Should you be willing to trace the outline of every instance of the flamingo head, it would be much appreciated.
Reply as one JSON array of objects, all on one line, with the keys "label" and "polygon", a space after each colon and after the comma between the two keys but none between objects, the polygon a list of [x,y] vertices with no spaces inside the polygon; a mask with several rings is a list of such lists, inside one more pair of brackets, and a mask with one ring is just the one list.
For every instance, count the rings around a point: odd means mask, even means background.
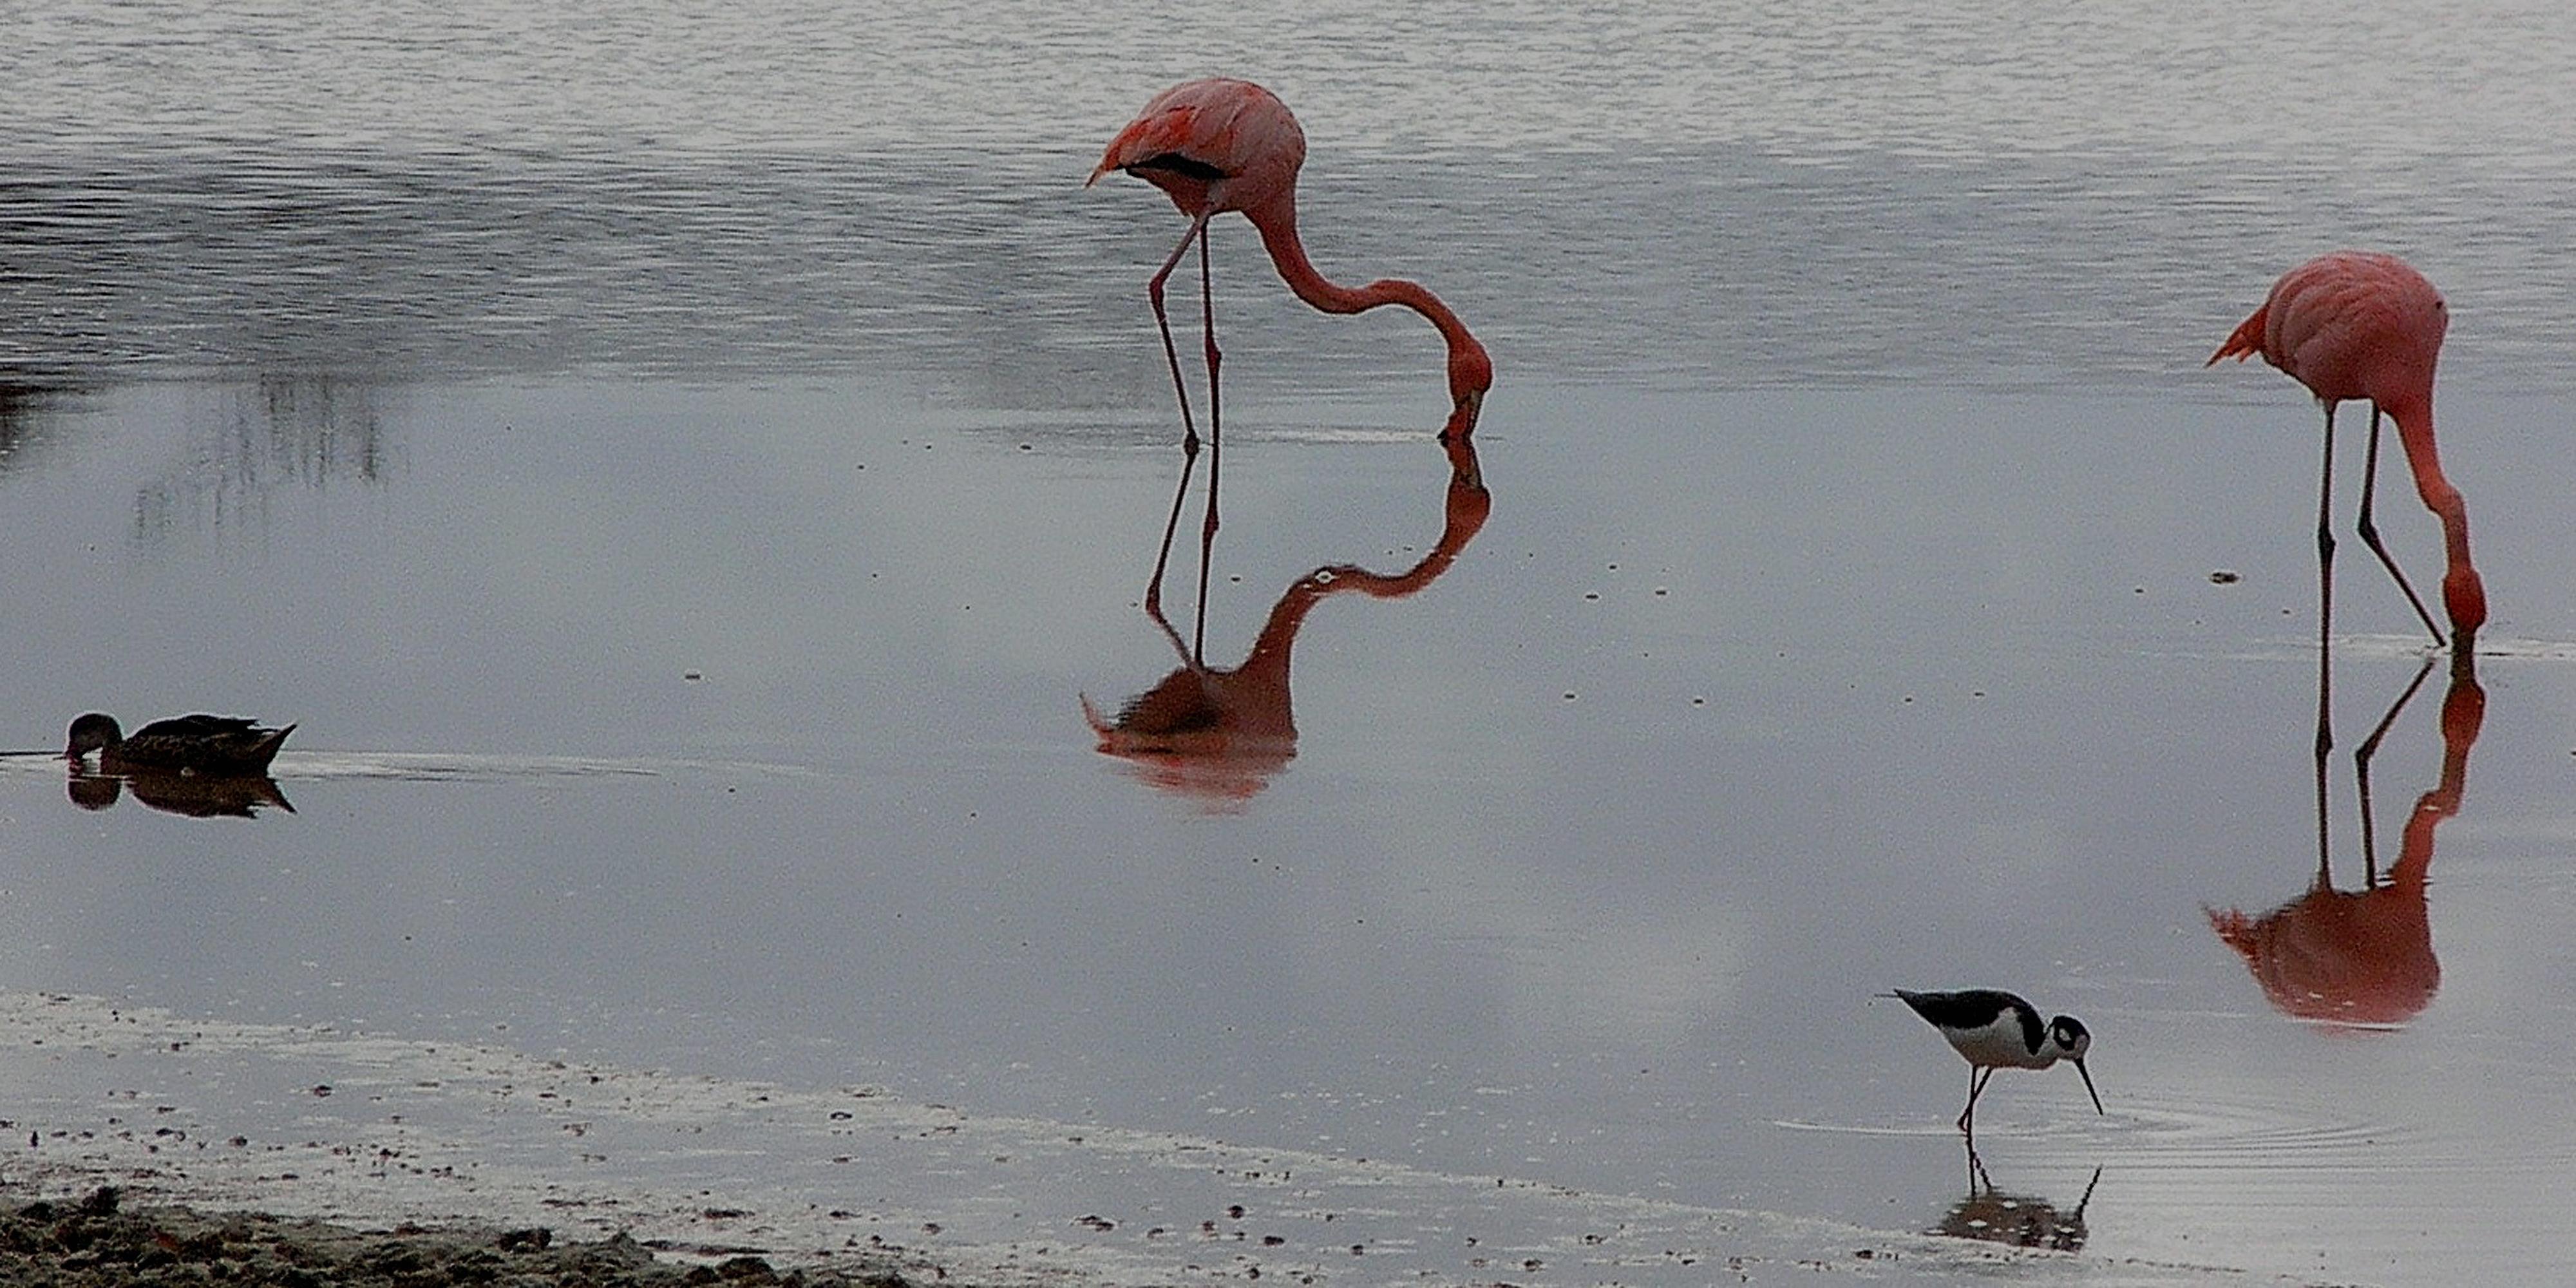
[{"label": "flamingo head", "polygon": [[1459,440],[1471,435],[1479,417],[1483,400],[1493,384],[1493,367],[1490,357],[1478,341],[1462,334],[1458,343],[1452,346],[1448,361],[1448,381],[1454,407],[1441,437],[1445,440]]},{"label": "flamingo head", "polygon": [[2455,647],[2467,652],[2467,642],[2487,620],[2487,603],[2481,579],[2474,569],[2464,566],[2453,569],[2444,579],[2443,588],[2446,609],[2455,633]]}]

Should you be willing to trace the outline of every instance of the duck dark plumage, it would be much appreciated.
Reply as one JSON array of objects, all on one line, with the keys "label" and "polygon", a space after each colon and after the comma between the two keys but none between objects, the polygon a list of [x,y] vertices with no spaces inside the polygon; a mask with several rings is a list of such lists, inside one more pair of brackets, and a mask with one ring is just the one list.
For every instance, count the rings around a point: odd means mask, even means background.
[{"label": "duck dark plumage", "polygon": [[197,714],[154,721],[125,736],[113,716],[92,712],[74,719],[68,731],[66,757],[77,761],[94,749],[100,755],[100,769],[111,772],[131,767],[214,775],[264,774],[295,724],[279,728],[263,727],[246,718]]}]

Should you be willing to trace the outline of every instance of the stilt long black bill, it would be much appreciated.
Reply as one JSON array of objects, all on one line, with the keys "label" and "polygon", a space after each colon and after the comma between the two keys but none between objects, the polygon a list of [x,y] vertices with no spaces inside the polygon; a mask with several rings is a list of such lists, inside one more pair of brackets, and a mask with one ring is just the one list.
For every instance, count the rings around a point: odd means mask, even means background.
[{"label": "stilt long black bill", "polygon": [[2087,1066],[2080,1057],[2072,1061],[2083,1080],[2099,1114],[2106,1116],[2107,1112],[2103,1107],[2093,1083],[2090,1078]]}]

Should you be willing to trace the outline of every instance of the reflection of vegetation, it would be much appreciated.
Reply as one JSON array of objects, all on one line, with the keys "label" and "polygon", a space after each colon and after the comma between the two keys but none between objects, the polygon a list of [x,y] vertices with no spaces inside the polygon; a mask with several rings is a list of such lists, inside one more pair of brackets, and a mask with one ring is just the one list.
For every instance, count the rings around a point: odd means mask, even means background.
[{"label": "reflection of vegetation", "polygon": [[54,401],[70,390],[0,377],[0,473],[22,467],[50,437],[44,415]]},{"label": "reflection of vegetation", "polygon": [[289,485],[319,490],[333,480],[375,484],[386,480],[391,464],[374,386],[314,378],[269,378],[253,386],[225,388],[210,409],[188,413],[182,457],[168,473],[138,489],[134,519],[138,535],[150,538],[187,525],[227,528],[264,519],[270,494]]}]

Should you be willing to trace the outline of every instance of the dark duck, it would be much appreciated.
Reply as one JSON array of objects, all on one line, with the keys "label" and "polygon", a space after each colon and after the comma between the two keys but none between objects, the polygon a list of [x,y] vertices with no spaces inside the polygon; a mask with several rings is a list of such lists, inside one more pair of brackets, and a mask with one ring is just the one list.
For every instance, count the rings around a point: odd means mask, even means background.
[{"label": "dark duck", "polygon": [[77,762],[96,750],[101,771],[113,773],[134,769],[214,775],[264,775],[285,739],[296,726],[264,727],[247,718],[196,714],[155,721],[126,736],[113,716],[94,712],[79,716],[70,724],[65,757]]}]

